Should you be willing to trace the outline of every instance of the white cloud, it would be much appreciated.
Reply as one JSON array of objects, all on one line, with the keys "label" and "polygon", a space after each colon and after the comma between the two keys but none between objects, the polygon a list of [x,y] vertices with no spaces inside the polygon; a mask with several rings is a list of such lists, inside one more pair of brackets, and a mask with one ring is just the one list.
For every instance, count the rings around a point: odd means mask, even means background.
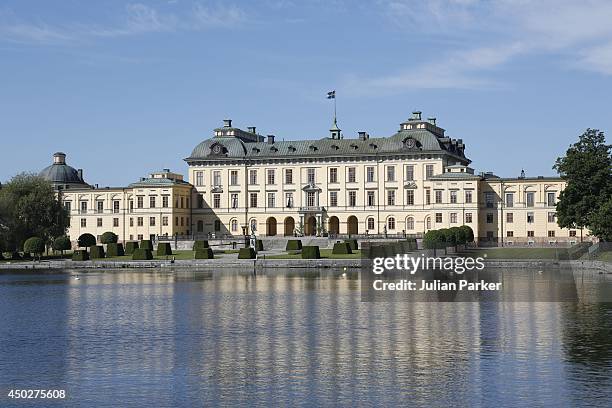
[{"label": "white cloud", "polygon": [[195,27],[197,29],[202,29],[218,27],[230,27],[244,22],[248,19],[246,13],[241,9],[234,5],[229,5],[213,7],[208,7],[199,3],[195,5],[193,10]]}]

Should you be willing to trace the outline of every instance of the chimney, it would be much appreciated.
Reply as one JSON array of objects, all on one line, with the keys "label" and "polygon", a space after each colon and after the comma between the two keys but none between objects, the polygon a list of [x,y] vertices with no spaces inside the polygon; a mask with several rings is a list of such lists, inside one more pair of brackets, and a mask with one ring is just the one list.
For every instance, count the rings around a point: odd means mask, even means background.
[{"label": "chimney", "polygon": [[83,171],[82,169],[78,169],[77,171],[79,179],[82,181],[83,181]]},{"label": "chimney", "polygon": [[431,124],[436,125],[436,118],[434,117],[429,117],[428,120]]},{"label": "chimney", "polygon": [[247,128],[249,130],[247,131],[253,134],[256,134],[256,128],[255,126],[252,126]]},{"label": "chimney", "polygon": [[367,132],[363,131],[359,131],[358,134],[359,140],[368,140],[369,138],[369,136]]},{"label": "chimney", "polygon": [[419,111],[412,111],[413,115],[412,119],[415,120],[421,120],[421,113],[423,112]]},{"label": "chimney", "polygon": [[275,135],[267,135],[267,143],[270,144],[274,144],[275,140]]},{"label": "chimney", "polygon": [[230,119],[224,119],[224,127],[228,127],[228,128],[232,127],[232,120]]},{"label": "chimney", "polygon": [[53,163],[56,164],[65,164],[65,159],[66,155],[64,153],[60,152],[56,152],[53,156]]}]

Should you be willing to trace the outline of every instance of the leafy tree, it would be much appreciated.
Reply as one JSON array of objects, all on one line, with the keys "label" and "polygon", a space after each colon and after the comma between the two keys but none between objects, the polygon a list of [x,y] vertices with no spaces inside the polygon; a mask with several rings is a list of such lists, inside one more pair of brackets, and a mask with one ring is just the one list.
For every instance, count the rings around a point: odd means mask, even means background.
[{"label": "leafy tree", "polygon": [[83,247],[87,248],[96,245],[96,237],[89,233],[85,233],[78,237],[77,243],[78,247]]},{"label": "leafy tree", "polygon": [[598,210],[591,215],[590,220],[590,227],[592,234],[600,238],[601,240],[610,242],[612,239],[612,197],[610,197],[604,204],[600,206]]},{"label": "leafy tree", "polygon": [[434,250],[434,256],[436,256],[436,249],[440,248],[444,245],[445,241],[445,236],[438,230],[431,230],[424,234],[423,240],[423,244],[425,248]]},{"label": "leafy tree", "polygon": [[0,233],[7,247],[16,250],[23,247],[24,241],[29,237],[41,237],[45,243],[50,243],[53,237],[66,234],[66,222],[68,215],[58,199],[50,182],[36,175],[23,173],[14,177],[0,189]]},{"label": "leafy tree", "polygon": [[118,237],[115,233],[108,231],[102,234],[100,238],[100,242],[103,244],[117,243],[118,241]]},{"label": "leafy tree", "polygon": [[60,251],[63,256],[64,251],[67,250],[71,249],[71,242],[69,237],[64,235],[64,236],[57,237],[53,242],[53,250],[58,251]]},{"label": "leafy tree", "polygon": [[471,227],[467,225],[463,225],[459,227],[459,228],[463,230],[465,235],[465,239],[466,243],[469,243],[474,242],[474,235],[473,231]]},{"label": "leafy tree", "polygon": [[466,230],[460,227],[453,227],[449,230],[454,234],[455,238],[455,241],[456,245],[465,245],[467,241]]},{"label": "leafy tree", "polygon": [[40,257],[44,252],[46,248],[44,240],[38,237],[30,237],[25,241],[24,246],[24,253],[33,254],[36,256]]},{"label": "leafy tree", "polygon": [[612,146],[605,144],[605,135],[597,129],[588,129],[579,137],[579,141],[570,146],[565,156],[558,158],[553,168],[566,180],[567,184],[565,188],[561,193],[557,205],[557,218],[559,226],[563,228],[586,228],[599,231],[596,235],[603,239],[601,234],[606,235],[605,226],[598,226],[592,223],[602,221],[601,217],[596,215],[612,195]]}]

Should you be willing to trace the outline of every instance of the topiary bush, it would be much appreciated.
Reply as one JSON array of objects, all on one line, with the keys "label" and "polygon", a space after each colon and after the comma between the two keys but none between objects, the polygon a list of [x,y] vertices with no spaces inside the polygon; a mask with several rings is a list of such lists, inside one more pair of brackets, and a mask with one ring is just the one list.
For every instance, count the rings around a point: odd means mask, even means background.
[{"label": "topiary bush", "polygon": [[466,238],[465,239],[466,243],[469,243],[474,242],[474,235],[473,231],[471,227],[467,225],[463,225],[459,227],[459,228],[463,230]]},{"label": "topiary bush", "polygon": [[151,240],[141,240],[139,246],[140,249],[147,249],[151,251],[153,251],[153,246]]},{"label": "topiary bush", "polygon": [[195,251],[196,251],[199,249],[203,249],[208,248],[210,247],[208,241],[206,240],[198,240],[196,241],[195,241],[192,249]]},{"label": "topiary bush", "polygon": [[288,240],[286,246],[286,250],[289,251],[301,250],[302,248],[302,244],[301,240],[297,239],[295,240]]},{"label": "topiary bush", "polygon": [[90,258],[93,259],[98,259],[105,258],[105,254],[104,247],[101,245],[97,245],[95,246],[91,246],[90,249]]},{"label": "topiary bush", "polygon": [[72,261],[85,261],[89,260],[89,255],[87,251],[85,250],[75,250],[72,255]]},{"label": "topiary bush", "polygon": [[102,234],[100,238],[100,242],[103,244],[107,244],[116,243],[118,242],[118,236],[114,233],[110,231],[107,231]]},{"label": "topiary bush", "polygon": [[238,256],[238,259],[255,259],[256,255],[255,251],[252,247],[249,247],[245,248],[240,248]]},{"label": "topiary bush", "polygon": [[336,242],[333,247],[332,254],[352,254],[352,251],[351,246],[349,242],[345,241],[346,242]]},{"label": "topiary bush", "polygon": [[138,248],[134,250],[132,257],[133,260],[152,260],[153,258],[152,252],[150,249],[142,248]]},{"label": "topiary bush", "polygon": [[56,238],[55,238],[52,245],[52,249],[55,251],[60,251],[62,255],[65,250],[70,250],[72,245],[71,244],[70,238],[67,236],[60,236]]},{"label": "topiary bush", "polygon": [[194,259],[214,259],[214,255],[212,249],[210,248],[202,248],[195,251]]},{"label": "topiary bush", "polygon": [[358,243],[357,239],[348,239],[344,241],[348,243],[349,243],[351,250],[358,250]]},{"label": "topiary bush", "polygon": [[264,250],[263,241],[260,239],[256,239],[256,251],[262,251]]},{"label": "topiary bush", "polygon": [[303,246],[301,255],[302,259],[321,259],[319,247],[317,246]]},{"label": "topiary bush", "polygon": [[123,244],[119,243],[110,243],[108,244],[107,245],[107,257],[116,257],[125,255]]},{"label": "topiary bush", "polygon": [[78,237],[77,243],[78,247],[84,248],[90,247],[96,245],[96,239],[92,234],[88,233],[85,233]]},{"label": "topiary bush", "polygon": [[126,243],[125,248],[125,254],[130,255],[132,255],[133,254],[135,250],[139,248],[139,246],[138,242],[130,241]]},{"label": "topiary bush", "polygon": [[416,238],[410,237],[411,238],[407,238],[406,241],[408,244],[409,250],[414,250],[418,249],[417,240]]},{"label": "topiary bush", "polygon": [[39,257],[45,252],[45,244],[42,238],[36,237],[31,237],[26,240],[24,244],[24,254],[32,254]]},{"label": "topiary bush", "polygon": [[166,243],[159,243],[157,249],[157,256],[167,256],[172,255],[172,252],[170,243],[164,242]]}]

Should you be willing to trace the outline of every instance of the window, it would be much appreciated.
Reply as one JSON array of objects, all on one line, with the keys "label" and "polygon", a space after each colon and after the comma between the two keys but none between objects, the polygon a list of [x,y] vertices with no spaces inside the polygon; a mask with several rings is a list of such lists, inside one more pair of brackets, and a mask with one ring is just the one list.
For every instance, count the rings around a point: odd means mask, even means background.
[{"label": "window", "polygon": [[435,190],[435,203],[437,204],[441,204],[442,202],[442,191],[440,190]]},{"label": "window", "polygon": [[184,208],[184,197],[180,197],[180,208]]},{"label": "window", "polygon": [[425,189],[425,203],[426,205],[430,205],[431,203],[431,190],[429,189]]},{"label": "window", "polygon": [[407,181],[413,181],[414,179],[414,166],[410,165],[409,164],[406,168],[405,177]]},{"label": "window", "polygon": [[222,182],[221,177],[221,171],[214,171],[213,174],[213,186],[221,186]]},{"label": "window", "polygon": [[494,214],[492,213],[487,213],[486,216],[486,223],[490,224],[493,223],[494,218]]},{"label": "window", "polygon": [[178,226],[179,224],[179,217],[175,217],[175,226]]},{"label": "window", "polygon": [[103,213],[104,202],[102,201],[97,201],[96,204],[97,207],[96,210],[97,213]]},{"label": "window", "polygon": [[308,168],[307,171],[307,183],[310,184],[315,184],[316,173],[314,168]]},{"label": "window", "polygon": [[156,197],[154,196],[150,196],[150,208],[155,208],[156,206]]},{"label": "window", "polygon": [[432,165],[426,165],[426,178],[427,180],[431,178],[433,175],[434,170],[434,166]]},{"label": "window", "polygon": [[267,172],[267,184],[271,185],[275,184],[275,170],[273,169],[268,169]]},{"label": "window", "polygon": [[468,190],[469,191],[465,191],[465,203],[469,203],[468,204],[472,203],[473,200],[472,195],[472,191]]},{"label": "window", "polygon": [[374,218],[370,217],[367,220],[367,229],[370,230],[374,230],[375,228],[375,223]]},{"label": "window", "polygon": [[253,208],[257,208],[257,193],[250,193],[250,207]]},{"label": "window", "polygon": [[388,190],[387,193],[387,205],[391,206],[395,205],[395,190]]},{"label": "window", "polygon": [[137,208],[141,209],[144,208],[144,196],[137,196]]},{"label": "window", "polygon": [[180,225],[182,226],[186,225],[184,223],[184,217],[180,217]]},{"label": "window", "polygon": [[534,213],[532,212],[528,212],[527,215],[527,223],[534,223]]},{"label": "window", "polygon": [[236,170],[231,170],[230,173],[230,185],[234,186],[238,185],[238,171]]},{"label": "window", "polygon": [[408,205],[414,205],[414,190],[406,190],[407,204]]},{"label": "window", "polygon": [[338,181],[338,177],[337,179],[338,173],[338,169],[336,168],[330,168],[329,178],[329,182],[332,183],[337,183]]},{"label": "window", "polygon": [[285,172],[285,184],[293,184],[293,174],[292,169],[286,169]]},{"label": "window", "polygon": [[330,191],[330,204],[329,202],[330,207],[336,207],[338,204],[338,194],[336,191],[332,191],[331,193]]},{"label": "window", "polygon": [[196,174],[196,186],[203,186],[204,184],[203,179],[204,181],[203,172],[201,171],[197,171]]},{"label": "window", "polygon": [[249,173],[249,184],[252,185],[256,185],[257,183],[257,170],[250,170]]},{"label": "window", "polygon": [[137,237],[138,240],[143,240],[143,234],[138,234]]},{"label": "window", "polygon": [[220,207],[221,194],[216,193],[214,194],[213,195],[213,208],[220,208],[221,206]]},{"label": "window", "polygon": [[217,219],[214,222],[214,230],[215,232],[219,232],[221,229],[221,221]]},{"label": "window", "polygon": [[492,231],[487,231],[486,234],[487,238],[489,241],[493,240],[494,236],[494,232]]},{"label": "window", "polygon": [[443,221],[442,213],[436,213],[435,216],[435,222],[438,223],[442,223]]},{"label": "window", "polygon": [[432,218],[428,217],[426,219],[426,229],[429,230],[431,229],[431,219]]},{"label": "window", "polygon": [[154,217],[150,217],[149,221],[149,225],[151,226],[155,226],[156,224],[156,218]]},{"label": "window", "polygon": [[168,226],[168,218],[167,216],[163,216],[162,219],[162,226]]},{"label": "window", "polygon": [[387,226],[388,230],[395,230],[396,226],[395,219],[394,217],[389,217],[387,221]]},{"label": "window", "polygon": [[356,182],[356,168],[354,167],[349,167],[348,170],[348,182],[351,183],[352,183]]},{"label": "window", "polygon": [[506,207],[513,207],[514,199],[514,194],[512,193],[506,193]]},{"label": "window", "polygon": [[233,209],[239,208],[238,207],[238,193],[232,193],[231,196],[231,205]]},{"label": "window", "polygon": [[468,223],[472,223],[472,213],[465,213],[465,222]]},{"label": "window", "polygon": [[457,223],[457,213],[453,212],[451,213],[450,214],[450,223]]},{"label": "window", "polygon": [[554,212],[548,212],[548,222],[551,223],[555,223],[556,221],[556,213]]},{"label": "window", "polygon": [[116,200],[114,201],[113,202],[113,213],[119,213],[120,207],[120,202]]},{"label": "window", "polygon": [[455,204],[457,203],[457,191],[455,190],[451,190],[450,193],[450,203]]},{"label": "window", "polygon": [[162,196],[162,207],[164,208],[168,208],[169,206],[169,197],[167,196]]},{"label": "window", "polygon": [[103,225],[103,223],[102,218],[97,218],[97,227],[102,227]]},{"label": "window", "polygon": [[86,219],[87,218],[81,218],[80,223],[81,227],[83,228],[87,226]]},{"label": "window", "polygon": [[230,223],[231,227],[231,231],[233,232],[237,232],[238,230],[238,221],[236,219],[232,219]]},{"label": "window", "polygon": [[129,219],[129,226],[132,227],[134,226],[134,220],[131,216]]},{"label": "window", "polygon": [[414,230],[414,218],[412,217],[408,217],[406,223],[406,229],[410,231],[410,230]]},{"label": "window", "polygon": [[137,217],[137,226],[142,227],[143,225],[143,217]]},{"label": "window", "polygon": [[368,207],[374,207],[376,204],[376,199],[375,192],[373,191],[368,191],[368,200],[367,198],[368,203]]},{"label": "window", "polygon": [[349,197],[349,201],[348,205],[351,207],[355,207],[356,205],[356,191],[349,191],[348,195]]},{"label": "window", "polygon": [[527,236],[530,237],[534,237],[534,231],[527,231]]},{"label": "window", "polygon": [[373,167],[367,167],[366,170],[366,181],[369,182],[375,182],[375,168]]},{"label": "window", "polygon": [[494,208],[494,193],[492,192],[486,192],[484,193],[486,208]]},{"label": "window", "polygon": [[526,195],[526,206],[529,207],[534,207],[534,201],[535,193],[533,192],[527,192]]},{"label": "window", "polygon": [[308,207],[312,207],[316,205],[316,197],[315,192],[307,192],[306,200],[307,204]]},{"label": "window", "polygon": [[548,237],[555,237],[555,231],[553,230],[549,230],[548,233]]},{"label": "window", "polygon": [[268,208],[274,208],[275,206],[275,193],[270,192],[267,196],[267,204]]},{"label": "window", "polygon": [[113,218],[113,227],[119,227],[119,218]]},{"label": "window", "polygon": [[287,192],[285,195],[285,200],[287,209],[288,208],[293,208],[294,204],[293,199],[293,193],[291,192]]},{"label": "window", "polygon": [[395,166],[387,166],[387,181],[390,182],[394,182],[395,180]]},{"label": "window", "polygon": [[554,192],[548,192],[547,195],[547,206],[555,206],[556,204],[556,193]]},{"label": "window", "polygon": [[203,208],[204,206],[204,201],[203,194],[197,194],[196,198],[197,202],[197,207],[199,208]]},{"label": "window", "polygon": [[513,223],[513,213],[507,213],[506,216],[506,222],[509,223]]},{"label": "window", "polygon": [[513,231],[507,231],[506,234],[507,237],[513,237],[514,235],[513,236]]},{"label": "window", "polygon": [[569,232],[569,236],[571,237],[575,237],[577,236],[577,232],[574,230],[570,230]]}]

